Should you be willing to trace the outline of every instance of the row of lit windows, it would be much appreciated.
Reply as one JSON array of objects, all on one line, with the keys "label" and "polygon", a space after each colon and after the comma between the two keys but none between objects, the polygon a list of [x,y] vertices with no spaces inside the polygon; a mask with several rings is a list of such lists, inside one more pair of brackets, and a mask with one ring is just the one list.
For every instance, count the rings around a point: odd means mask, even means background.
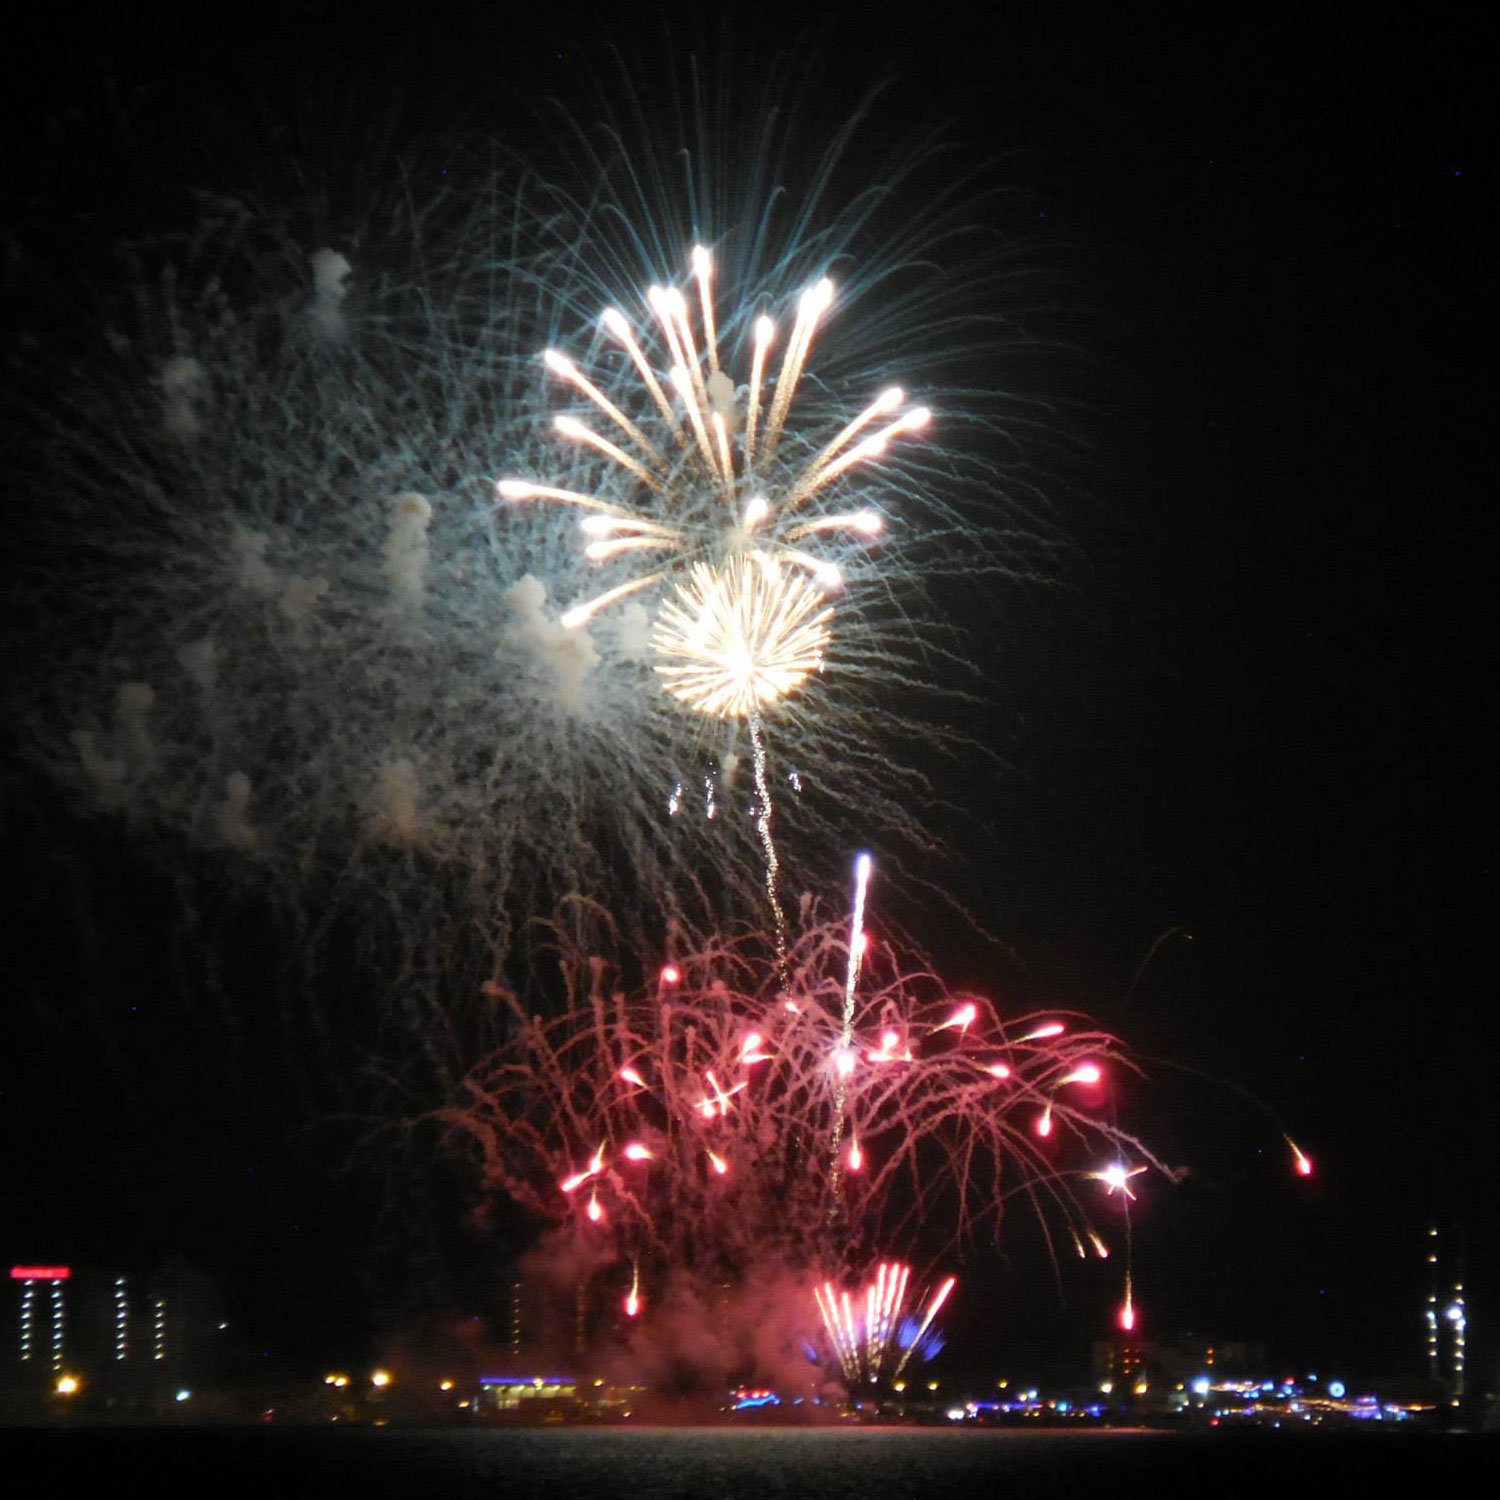
[{"label": "row of lit windows", "polygon": [[[19,1317],[19,1356],[21,1361],[29,1362],[38,1356],[37,1315],[36,1301],[38,1282],[28,1279],[21,1282]],[[50,1290],[50,1363],[54,1373],[61,1372],[64,1360],[66,1319],[64,1283],[58,1279],[44,1283]],[[116,1277],[113,1284],[114,1316],[113,1356],[116,1361],[125,1361],[129,1351],[129,1305],[126,1278]],[[158,1297],[152,1300],[153,1324],[152,1358],[155,1362],[166,1358],[166,1299]]]}]

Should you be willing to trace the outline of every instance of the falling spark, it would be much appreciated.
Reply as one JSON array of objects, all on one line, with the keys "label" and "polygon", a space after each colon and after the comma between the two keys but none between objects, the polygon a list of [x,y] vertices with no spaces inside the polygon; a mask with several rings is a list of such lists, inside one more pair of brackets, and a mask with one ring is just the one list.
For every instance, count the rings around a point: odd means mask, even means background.
[{"label": "falling spark", "polygon": [[1289,1136],[1283,1136],[1293,1155],[1293,1168],[1297,1175],[1307,1178],[1314,1174],[1314,1163]]},{"label": "falling spark", "polygon": [[764,1040],[759,1033],[752,1032],[746,1037],[742,1046],[740,1062],[746,1066],[770,1060],[770,1054],[763,1050]]},{"label": "falling spark", "polygon": [[1096,1064],[1090,1063],[1085,1063],[1070,1072],[1059,1080],[1059,1086],[1074,1084],[1096,1084],[1102,1079],[1102,1072]]},{"label": "falling spark", "polygon": [[945,1021],[933,1029],[939,1031],[950,1029],[957,1029],[965,1032],[973,1022],[977,1013],[977,1007],[971,1002],[961,1006]]},{"label": "falling spark", "polygon": [[1021,1042],[1048,1039],[1061,1035],[1066,1029],[1065,1024],[1061,1022],[1051,1022],[1039,1026],[1019,1039]]},{"label": "falling spark", "polygon": [[607,1142],[601,1142],[588,1167],[583,1171],[567,1178],[558,1185],[564,1194],[571,1194],[580,1186],[601,1171]]},{"label": "falling spark", "polygon": [[869,1061],[877,1063],[904,1062],[912,1062],[912,1055],[909,1049],[898,1051],[901,1039],[898,1031],[891,1029],[887,1029],[882,1032],[879,1050],[868,1053]]}]

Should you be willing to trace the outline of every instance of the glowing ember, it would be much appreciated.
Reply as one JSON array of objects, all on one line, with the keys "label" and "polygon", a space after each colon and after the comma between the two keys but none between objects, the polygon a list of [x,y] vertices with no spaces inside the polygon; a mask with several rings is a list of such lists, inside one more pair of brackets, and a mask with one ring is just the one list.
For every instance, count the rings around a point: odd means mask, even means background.
[{"label": "glowing ember", "polygon": [[1314,1173],[1314,1165],[1312,1161],[1289,1136],[1283,1136],[1293,1155],[1293,1167],[1296,1174],[1305,1178],[1311,1177]]}]

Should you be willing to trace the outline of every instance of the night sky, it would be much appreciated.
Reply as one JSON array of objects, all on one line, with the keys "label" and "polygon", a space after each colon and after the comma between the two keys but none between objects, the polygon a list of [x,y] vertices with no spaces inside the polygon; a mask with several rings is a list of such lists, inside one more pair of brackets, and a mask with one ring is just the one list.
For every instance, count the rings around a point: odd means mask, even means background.
[{"label": "night sky", "polygon": [[[1264,1342],[1287,1370],[1333,1360],[1367,1372],[1420,1372],[1423,1233],[1431,1220],[1467,1235],[1473,1367],[1495,1381],[1500,1221],[1496,1208],[1493,734],[1494,491],[1488,382],[1493,289],[1492,19],[1462,6],[1407,9],[1380,23],[1116,7],[1108,18],[1048,7],[993,7],[982,27],[924,6],[922,26],[870,22],[808,39],[829,58],[829,104],[885,78],[893,111],[945,125],[959,152],[1010,184],[1003,216],[1057,304],[1045,372],[1060,420],[1041,460],[1082,561],[1068,587],[999,589],[991,617],[962,620],[991,690],[973,725],[1008,768],[962,789],[973,824],[950,875],[955,892],[1017,955],[1009,980],[1039,1001],[1093,1011],[1151,1061],[1124,1104],[1140,1132],[1192,1175],[1144,1190],[1135,1221],[1138,1291],[1151,1337],[1185,1330]],[[148,1267],[176,1255],[217,1273],[244,1337],[294,1361],[371,1350],[422,1314],[475,1311],[489,1253],[465,1228],[457,1174],[425,1156],[390,1165],[392,1137],[350,1118],[365,1035],[334,1036],[321,1083],[295,1058],[264,913],[217,909],[222,1002],[185,1000],[171,887],[118,830],[82,822],[28,765],[20,722],[6,739],[6,1020],[0,1036],[0,1251],[14,1259]],[[8,164],[5,305],[19,310],[38,286],[106,262],[90,246],[138,230],[191,174],[255,172],[251,131],[225,125],[389,93],[395,139],[434,129],[491,129],[524,151],[530,101],[581,91],[579,62],[600,56],[584,34],[500,15],[323,30],[256,17],[146,38],[77,27],[64,9],[7,63],[11,135],[34,148]],[[1066,1263],[1054,1282],[1041,1241],[1018,1217],[1006,1254],[972,1272],[974,1331],[953,1355],[978,1367],[1076,1368],[1105,1325],[1117,1287]],[[123,165],[109,110],[127,98],[147,157]],[[984,960],[938,911],[927,932],[979,976]],[[1317,1159],[1313,1182],[1293,1178],[1277,1120]],[[733,23],[766,48],[774,11],[746,6]]]}]

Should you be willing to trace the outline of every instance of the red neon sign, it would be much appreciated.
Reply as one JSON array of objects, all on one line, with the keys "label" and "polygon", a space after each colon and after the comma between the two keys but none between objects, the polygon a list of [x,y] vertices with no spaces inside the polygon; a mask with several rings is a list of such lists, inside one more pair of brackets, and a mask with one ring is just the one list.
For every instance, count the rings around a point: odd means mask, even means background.
[{"label": "red neon sign", "polygon": [[12,1267],[9,1274],[12,1280],[62,1281],[71,1278],[71,1268],[67,1266],[29,1266],[21,1265]]}]

